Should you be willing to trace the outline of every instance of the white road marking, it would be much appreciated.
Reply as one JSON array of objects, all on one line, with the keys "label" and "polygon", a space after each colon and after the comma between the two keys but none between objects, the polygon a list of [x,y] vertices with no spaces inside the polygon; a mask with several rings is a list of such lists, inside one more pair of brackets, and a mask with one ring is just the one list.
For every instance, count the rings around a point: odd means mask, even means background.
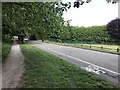
[{"label": "white road marking", "polygon": [[60,54],[64,56],[66,56],[70,58],[74,59],[87,64],[92,65],[99,68],[107,71],[115,74],[120,75],[120,73],[116,72],[106,68],[93,64],[86,61],[84,61],[80,59],[70,56],[66,54],[64,54],[60,52],[54,50],[48,49],[50,48],[46,48],[42,46],[41,45],[42,48],[47,49],[53,52]]},{"label": "white road marking", "polygon": [[92,68],[90,65],[86,67],[81,67],[81,68],[86,70],[87,71],[92,72],[98,74],[102,73],[105,74],[106,72],[102,70],[101,70],[97,67],[92,66]]}]

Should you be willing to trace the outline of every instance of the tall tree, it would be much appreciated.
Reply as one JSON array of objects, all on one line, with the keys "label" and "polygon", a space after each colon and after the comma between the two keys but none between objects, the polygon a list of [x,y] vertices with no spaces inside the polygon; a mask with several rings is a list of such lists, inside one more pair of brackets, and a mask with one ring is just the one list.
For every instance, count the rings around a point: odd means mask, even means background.
[{"label": "tall tree", "polygon": [[65,4],[61,2],[50,2],[30,3],[22,3],[15,2],[17,3],[3,3],[3,14],[2,12],[3,20],[3,34],[5,35],[9,35],[11,36],[21,34],[25,36],[27,34],[31,35],[35,35],[39,36],[40,34],[40,38],[43,40],[48,37],[48,34],[52,33],[53,30],[57,30],[60,29],[61,26],[64,25],[64,19],[62,17],[63,11],[66,11],[69,7],[70,9],[70,3]]},{"label": "tall tree", "polygon": [[118,41],[120,40],[120,18],[116,18],[118,19],[115,19],[111,21],[107,24],[107,29],[108,33],[112,36],[111,37]]}]

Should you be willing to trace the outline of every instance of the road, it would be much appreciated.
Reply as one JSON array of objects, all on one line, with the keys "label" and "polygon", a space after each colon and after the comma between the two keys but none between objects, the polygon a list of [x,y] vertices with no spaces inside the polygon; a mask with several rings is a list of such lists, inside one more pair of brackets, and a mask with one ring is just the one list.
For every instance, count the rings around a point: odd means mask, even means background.
[{"label": "road", "polygon": [[66,60],[78,66],[79,67],[84,69],[90,72],[92,72],[96,74],[96,76],[98,76],[116,85],[118,85],[120,80],[119,79],[120,74],[118,70],[119,70],[118,67],[119,63],[118,65],[118,59],[119,55],[118,55],[107,53],[100,52],[96,51],[88,50],[77,48],[65,46],[57,45],[53,44],[43,43],[39,41],[31,41],[30,43],[39,48],[52,54],[54,54],[54,55],[64,59],[65,60]]}]

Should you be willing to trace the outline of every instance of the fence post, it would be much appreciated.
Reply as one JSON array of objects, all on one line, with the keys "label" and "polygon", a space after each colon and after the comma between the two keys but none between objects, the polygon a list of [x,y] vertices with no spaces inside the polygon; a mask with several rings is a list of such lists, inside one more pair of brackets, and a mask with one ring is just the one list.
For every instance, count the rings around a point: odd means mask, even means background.
[{"label": "fence post", "polygon": [[118,48],[117,47],[117,51],[118,53],[120,49]]},{"label": "fence post", "polygon": [[91,44],[90,47],[91,49]]},{"label": "fence post", "polygon": [[103,46],[101,46],[101,49],[103,49]]}]

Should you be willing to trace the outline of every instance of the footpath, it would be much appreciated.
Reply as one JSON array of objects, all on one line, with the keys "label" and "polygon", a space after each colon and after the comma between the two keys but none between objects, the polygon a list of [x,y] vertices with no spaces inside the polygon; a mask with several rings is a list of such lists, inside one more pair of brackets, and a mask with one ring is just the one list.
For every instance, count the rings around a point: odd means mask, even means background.
[{"label": "footpath", "polygon": [[11,50],[10,54],[8,56],[5,61],[2,65],[2,88],[18,88],[22,86],[22,82],[21,84],[22,80],[22,76],[24,72],[24,65],[25,67],[24,60],[24,56],[21,51],[20,46],[20,45],[15,42],[12,47]]}]

